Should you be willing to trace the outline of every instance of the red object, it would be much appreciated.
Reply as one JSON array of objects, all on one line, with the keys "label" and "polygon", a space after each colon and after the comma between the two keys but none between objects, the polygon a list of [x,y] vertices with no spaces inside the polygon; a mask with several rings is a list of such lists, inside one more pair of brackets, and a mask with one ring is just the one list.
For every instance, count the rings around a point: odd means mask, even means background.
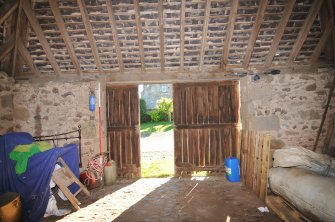
[{"label": "red object", "polygon": [[96,176],[93,172],[86,170],[84,170],[84,171],[80,173],[80,179],[81,183],[85,185],[87,188],[91,190],[92,189],[97,187],[98,185],[99,187],[99,183]]}]

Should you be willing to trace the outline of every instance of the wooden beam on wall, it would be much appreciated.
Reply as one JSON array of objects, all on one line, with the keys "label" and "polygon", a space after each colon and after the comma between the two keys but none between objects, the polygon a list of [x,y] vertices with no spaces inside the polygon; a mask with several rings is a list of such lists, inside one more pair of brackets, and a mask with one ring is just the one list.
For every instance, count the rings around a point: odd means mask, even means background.
[{"label": "wooden beam on wall", "polygon": [[183,70],[184,68],[184,44],[185,26],[185,10],[186,6],[185,4],[185,0],[181,0],[180,13],[180,69]]},{"label": "wooden beam on wall", "polygon": [[234,25],[236,17],[238,7],[239,3],[239,0],[231,0],[231,6],[229,18],[226,31],[226,35],[224,43],[222,58],[221,64],[221,68],[223,68],[225,69],[228,63],[228,56],[232,38],[234,29]]},{"label": "wooden beam on wall", "polygon": [[160,34],[159,32],[160,42],[160,62],[161,70],[164,71],[165,69],[165,57],[164,50],[165,52],[164,41],[164,22],[163,11],[164,9],[163,4],[163,0],[159,0],[158,5],[159,24],[159,26]]},{"label": "wooden beam on wall", "polygon": [[82,16],[82,18],[85,28],[89,42],[93,55],[96,66],[99,71],[102,71],[102,65],[99,57],[98,50],[96,43],[96,41],[94,37],[92,28],[91,24],[89,20],[89,17],[85,2],[86,1],[81,0],[77,0],[78,5]]},{"label": "wooden beam on wall", "polygon": [[112,1],[110,0],[106,0],[107,7],[109,19],[109,21],[111,28],[112,33],[113,41],[115,47],[117,59],[117,61],[119,68],[120,72],[123,72],[124,70],[124,66],[122,58],[121,50],[117,33],[116,24],[115,18],[113,10]]},{"label": "wooden beam on wall", "polygon": [[17,0],[12,0],[10,1],[0,8],[0,24],[2,24],[13,12],[17,9],[19,5],[19,1]]},{"label": "wooden beam on wall", "polygon": [[70,57],[71,61],[74,66],[76,70],[78,75],[81,75],[81,71],[79,63],[76,55],[74,49],[71,39],[66,29],[60,10],[58,6],[57,1],[51,0],[49,0],[49,3],[54,16],[56,21],[57,26],[61,34],[62,34],[63,40],[65,44]]},{"label": "wooden beam on wall", "polygon": [[0,60],[2,60],[11,52],[14,47],[15,37],[14,33],[11,38],[8,39],[10,40],[2,45],[0,45]]},{"label": "wooden beam on wall", "polygon": [[302,26],[293,46],[292,50],[287,62],[288,62],[289,65],[292,65],[299,53],[301,48],[303,45],[311,28],[316,17],[324,0],[316,0],[318,1],[314,1],[314,3],[311,7],[309,11],[308,15],[304,22],[303,26]]},{"label": "wooden beam on wall", "polygon": [[203,26],[202,39],[200,53],[200,58],[199,67],[201,71],[202,69],[204,64],[204,60],[205,48],[207,41],[207,36],[209,20],[209,16],[211,7],[211,0],[206,0],[205,12]]},{"label": "wooden beam on wall", "polygon": [[41,74],[35,64],[33,60],[33,59],[24,45],[23,41],[20,39],[19,38],[18,45],[18,50],[20,54],[25,61],[27,65],[28,65],[30,69],[35,75],[40,76]]},{"label": "wooden beam on wall", "polygon": [[329,38],[331,37],[334,24],[333,21],[329,20],[325,29],[317,45],[314,50],[312,55],[311,60],[312,63],[316,63],[318,60],[320,56],[322,51],[325,47],[328,42]]},{"label": "wooden beam on wall", "polygon": [[279,45],[281,39],[286,27],[293,9],[296,1],[294,0],[288,0],[286,3],[285,8],[283,12],[282,17],[278,26],[274,37],[268,54],[265,61],[265,67],[270,67],[270,66],[272,62]]},{"label": "wooden beam on wall", "polygon": [[261,0],[259,4],[257,13],[255,21],[253,28],[248,44],[245,57],[244,58],[243,64],[243,68],[247,69],[249,65],[250,60],[253,52],[254,46],[260,30],[261,24],[263,23],[265,11],[268,3],[268,0]]},{"label": "wooden beam on wall", "polygon": [[140,58],[141,66],[141,70],[144,71],[145,69],[144,51],[143,43],[142,30],[142,25],[140,16],[139,1],[140,0],[134,0],[134,4],[135,16],[136,25],[138,37],[139,54]]},{"label": "wooden beam on wall", "polygon": [[48,59],[56,75],[58,75],[62,72],[61,71],[52,52],[47,40],[39,23],[35,15],[30,6],[29,0],[21,0],[23,1],[23,3],[22,7],[39,41],[42,47],[45,52]]}]

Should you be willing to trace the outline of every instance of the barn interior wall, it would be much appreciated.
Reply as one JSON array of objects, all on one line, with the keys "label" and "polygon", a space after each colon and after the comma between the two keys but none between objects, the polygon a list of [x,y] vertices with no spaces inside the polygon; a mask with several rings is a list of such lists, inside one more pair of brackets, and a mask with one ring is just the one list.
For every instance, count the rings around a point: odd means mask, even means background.
[{"label": "barn interior wall", "polygon": [[[329,93],[331,83],[334,77],[334,69],[330,68],[318,68],[320,69],[296,70],[282,70],[281,74],[277,75],[260,75],[260,79],[255,81],[253,76],[247,76],[241,79],[241,119],[243,128],[247,129],[267,132],[273,137],[272,148],[278,148],[285,144],[294,146],[298,145],[309,149],[313,149],[315,141]],[[326,121],[322,131],[318,145],[318,151],[323,146],[326,133],[331,116],[335,114],[335,101],[333,99],[329,109]]]},{"label": "barn interior wall", "polygon": [[0,135],[4,134],[10,131],[13,131],[14,120],[13,115],[13,88],[14,84],[12,80],[8,78],[6,74],[0,72],[0,123],[1,121],[0,128]]},{"label": "barn interior wall", "polygon": [[[83,167],[87,166],[88,159],[99,152],[99,138],[98,115],[98,103],[96,98],[96,109],[92,113],[89,109],[89,92],[94,89],[96,96],[98,91],[98,81],[87,81],[67,83],[58,81],[49,81],[42,83],[18,83],[13,86],[13,130],[28,132],[35,136],[40,135],[47,135],[61,133],[76,130],[78,125],[81,125],[82,133],[82,155]],[[106,127],[102,127],[103,131],[103,143],[102,150],[106,152]],[[105,85],[101,86],[102,96],[102,104],[105,104]],[[61,146],[69,141],[60,141],[58,145]],[[106,113],[105,106],[102,106],[102,114]],[[104,124],[105,115],[102,115],[102,121]]]}]

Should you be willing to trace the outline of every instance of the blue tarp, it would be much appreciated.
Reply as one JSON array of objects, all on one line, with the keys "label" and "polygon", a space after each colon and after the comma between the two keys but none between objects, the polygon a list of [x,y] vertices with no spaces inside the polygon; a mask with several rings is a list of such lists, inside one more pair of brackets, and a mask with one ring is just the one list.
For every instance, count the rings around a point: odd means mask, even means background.
[{"label": "blue tarp", "polygon": [[[53,148],[47,151],[36,154],[28,159],[28,166],[26,172],[18,176],[15,171],[15,164],[17,163],[9,158],[9,153],[13,150],[16,145],[22,144],[29,144],[35,141],[29,133],[19,132],[5,134],[0,137],[0,194],[7,192],[15,192],[20,193],[22,205],[22,221],[31,221],[35,222],[41,220],[45,212],[50,196],[50,182],[58,157],[62,157],[77,177],[79,177],[79,169],[78,165],[79,161],[78,156],[78,146],[75,144],[71,144],[61,147]],[[78,185],[72,185],[70,190],[74,192],[78,189]]]}]

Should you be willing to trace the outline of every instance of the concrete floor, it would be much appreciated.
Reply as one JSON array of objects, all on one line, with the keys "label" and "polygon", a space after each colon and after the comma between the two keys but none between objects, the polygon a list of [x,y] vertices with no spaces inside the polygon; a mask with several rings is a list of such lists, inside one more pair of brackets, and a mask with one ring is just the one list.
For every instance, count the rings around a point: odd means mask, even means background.
[{"label": "concrete floor", "polygon": [[[203,221],[207,222],[216,221],[281,221],[272,213],[260,213],[257,208],[261,206],[265,206],[265,203],[249,192],[245,188],[241,183],[231,183],[226,180],[224,176],[213,176],[209,177],[169,178],[156,178],[132,180],[118,180],[114,185],[107,187],[102,186],[91,191],[91,196],[88,197],[80,194],[78,198],[82,203],[81,209],[68,215],[63,218],[51,217],[44,221],[55,221],[60,219],[60,221],[117,221],[121,222],[136,221],[141,221],[145,222],[154,221]],[[58,204],[59,208],[71,208],[70,202],[58,200]]]}]

